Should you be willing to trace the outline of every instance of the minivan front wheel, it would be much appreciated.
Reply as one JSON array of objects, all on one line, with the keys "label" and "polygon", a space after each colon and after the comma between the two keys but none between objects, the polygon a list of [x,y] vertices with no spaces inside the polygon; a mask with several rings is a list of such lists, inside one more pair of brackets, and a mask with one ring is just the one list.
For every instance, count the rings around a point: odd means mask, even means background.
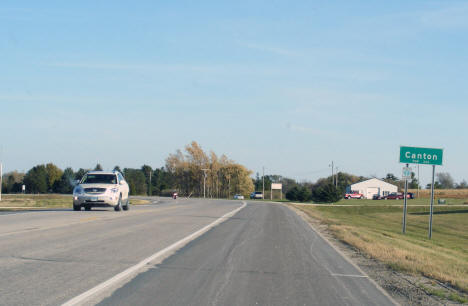
[{"label": "minivan front wheel", "polygon": [[115,211],[121,211],[122,207],[122,196],[120,195],[118,203],[114,208]]},{"label": "minivan front wheel", "polygon": [[129,200],[127,197],[126,203],[127,204],[122,207],[124,211],[128,211],[129,209]]}]

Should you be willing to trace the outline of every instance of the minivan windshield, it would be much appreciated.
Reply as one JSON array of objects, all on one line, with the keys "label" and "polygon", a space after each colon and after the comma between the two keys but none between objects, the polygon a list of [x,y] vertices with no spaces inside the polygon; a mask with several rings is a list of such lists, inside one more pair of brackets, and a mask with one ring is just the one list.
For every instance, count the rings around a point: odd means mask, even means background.
[{"label": "minivan windshield", "polygon": [[116,184],[117,182],[116,175],[112,174],[88,174],[82,179],[81,184]]}]

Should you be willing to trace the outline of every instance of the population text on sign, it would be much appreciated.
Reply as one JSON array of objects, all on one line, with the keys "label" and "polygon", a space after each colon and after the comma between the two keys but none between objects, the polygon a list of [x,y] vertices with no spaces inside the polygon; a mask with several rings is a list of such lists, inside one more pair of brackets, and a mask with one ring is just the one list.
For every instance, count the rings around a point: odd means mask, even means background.
[{"label": "population text on sign", "polygon": [[421,164],[434,165],[442,165],[443,153],[443,149],[432,148],[428,148],[412,147],[400,146],[400,162],[403,163]]}]

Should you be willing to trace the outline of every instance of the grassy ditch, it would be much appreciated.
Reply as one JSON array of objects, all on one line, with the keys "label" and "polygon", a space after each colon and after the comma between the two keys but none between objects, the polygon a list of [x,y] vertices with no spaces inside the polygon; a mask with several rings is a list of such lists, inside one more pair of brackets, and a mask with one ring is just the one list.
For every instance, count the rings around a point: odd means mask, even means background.
[{"label": "grassy ditch", "polygon": [[0,210],[28,209],[39,208],[72,208],[72,195],[43,194],[45,195],[2,195],[2,201],[0,201]]},{"label": "grassy ditch", "polygon": [[130,204],[135,205],[143,205],[150,204],[151,202],[147,200],[141,199],[130,198]]},{"label": "grassy ditch", "polygon": [[[335,236],[342,241],[357,248],[367,255],[387,264],[393,268],[415,274],[421,274],[453,286],[468,294],[468,206],[464,207],[445,205],[436,205],[433,220],[433,233],[432,240],[428,239],[429,206],[409,206],[407,218],[407,235],[402,235],[402,214],[401,201],[355,201],[339,201],[346,206],[293,205],[298,209],[319,220],[326,224]],[[355,206],[359,202],[364,205]],[[376,202],[378,205],[370,203]]]},{"label": "grassy ditch", "polygon": [[[0,210],[14,210],[33,209],[44,208],[48,209],[63,208],[72,208],[73,203],[72,199],[72,195],[44,194],[38,195],[2,195],[2,201],[0,201]],[[135,205],[140,205],[149,204],[150,201],[142,199],[138,199],[130,198],[130,204]]]},{"label": "grassy ditch", "polygon": [[[338,202],[332,205],[347,205],[352,206],[356,205],[363,206],[404,206],[404,200],[378,200],[356,199],[351,199],[347,200],[343,199]],[[454,205],[465,205],[468,210],[468,205],[464,203],[468,200],[457,198],[444,198],[446,204],[438,204],[438,200],[439,199],[435,198],[434,205],[440,207]],[[430,198],[420,198],[418,199],[408,199],[407,202],[408,206],[430,206]]]}]

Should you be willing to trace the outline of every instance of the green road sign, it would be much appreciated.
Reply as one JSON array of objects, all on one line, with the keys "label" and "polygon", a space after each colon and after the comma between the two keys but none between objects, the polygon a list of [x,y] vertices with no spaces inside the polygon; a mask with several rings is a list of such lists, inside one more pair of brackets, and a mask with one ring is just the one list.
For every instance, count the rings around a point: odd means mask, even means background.
[{"label": "green road sign", "polygon": [[412,147],[400,146],[400,162],[403,163],[421,164],[434,165],[442,165],[443,153],[443,149],[429,148]]}]

